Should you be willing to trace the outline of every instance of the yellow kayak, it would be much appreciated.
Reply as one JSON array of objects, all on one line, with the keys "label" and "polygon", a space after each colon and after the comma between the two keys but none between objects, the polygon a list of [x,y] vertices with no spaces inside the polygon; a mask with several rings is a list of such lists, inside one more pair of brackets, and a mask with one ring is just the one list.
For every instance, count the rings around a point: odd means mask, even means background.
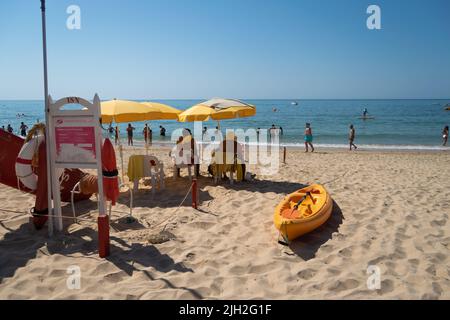
[{"label": "yellow kayak", "polygon": [[275,226],[280,232],[286,243],[317,228],[326,222],[330,216],[333,208],[333,202],[329,194],[323,186],[316,184],[299,190],[285,197],[275,209],[274,218],[274,222]]}]

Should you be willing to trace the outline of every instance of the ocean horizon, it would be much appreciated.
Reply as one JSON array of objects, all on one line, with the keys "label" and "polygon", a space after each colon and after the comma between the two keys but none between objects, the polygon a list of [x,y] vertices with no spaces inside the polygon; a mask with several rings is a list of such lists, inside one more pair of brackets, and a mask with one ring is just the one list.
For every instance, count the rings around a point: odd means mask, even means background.
[{"label": "ocean horizon", "polygon": [[[353,124],[356,130],[356,138],[355,143],[362,149],[411,150],[448,150],[448,147],[442,147],[442,130],[445,125],[449,125],[450,119],[450,112],[444,110],[444,106],[449,103],[450,99],[292,99],[242,99],[246,102],[256,106],[257,112],[254,117],[221,121],[220,126],[223,133],[227,129],[268,129],[273,125],[284,128],[280,141],[282,146],[303,148],[303,133],[306,121],[311,123],[314,137],[314,144],[319,147],[332,148],[347,148],[348,125]],[[0,100],[0,108],[2,115],[1,126],[11,125],[17,134],[22,120],[29,128],[38,121],[44,121],[44,100]],[[183,123],[175,121],[147,121],[153,131],[153,142],[158,143],[171,143],[171,132],[180,128],[193,129],[193,123]],[[185,109],[205,99],[149,99],[152,101],[165,103],[181,110]],[[134,138],[138,145],[143,141],[142,130],[146,122],[137,122],[132,124],[136,129]],[[364,108],[368,109],[369,115],[373,119],[366,120],[360,119]],[[164,126],[167,130],[167,137],[159,137],[159,125]],[[209,128],[216,128],[217,121],[208,121],[201,124]],[[121,131],[121,138],[125,141],[125,124],[118,124]],[[293,106],[292,102],[299,102]]]}]

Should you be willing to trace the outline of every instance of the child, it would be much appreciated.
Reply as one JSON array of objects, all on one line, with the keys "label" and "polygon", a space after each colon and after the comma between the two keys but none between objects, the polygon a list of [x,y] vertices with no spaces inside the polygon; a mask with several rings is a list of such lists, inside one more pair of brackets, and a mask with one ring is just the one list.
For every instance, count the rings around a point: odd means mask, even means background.
[{"label": "child", "polygon": [[306,123],[305,135],[304,138],[306,151],[304,152],[308,152],[308,145],[312,148],[311,152],[314,152],[314,148],[312,143],[313,139],[311,126],[310,123]]}]

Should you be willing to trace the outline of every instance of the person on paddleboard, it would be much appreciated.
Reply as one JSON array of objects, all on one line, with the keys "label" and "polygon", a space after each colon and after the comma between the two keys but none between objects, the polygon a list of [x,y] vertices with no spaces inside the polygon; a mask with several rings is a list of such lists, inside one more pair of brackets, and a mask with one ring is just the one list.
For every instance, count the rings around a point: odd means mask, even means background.
[{"label": "person on paddleboard", "polygon": [[367,108],[364,108],[363,113],[363,118],[366,118],[368,114],[368,112]]}]

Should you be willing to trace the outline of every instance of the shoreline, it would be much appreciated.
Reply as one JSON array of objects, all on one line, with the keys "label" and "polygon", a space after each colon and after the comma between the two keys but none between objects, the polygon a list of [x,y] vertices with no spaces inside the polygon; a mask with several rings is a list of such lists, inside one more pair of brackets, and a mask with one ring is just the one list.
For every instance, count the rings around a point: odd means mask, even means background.
[{"label": "shoreline", "polygon": [[[374,145],[368,145],[360,144],[357,150],[351,152],[361,153],[361,152],[402,153],[443,153],[450,152],[450,145],[445,147],[441,146],[424,146],[420,145],[416,146]],[[329,144],[313,144],[317,151],[315,152],[326,151],[348,151],[349,146],[342,144],[337,145]],[[153,141],[151,145],[149,145],[149,151],[153,146],[170,149],[175,145],[175,142],[167,141]],[[300,151],[304,151],[304,145],[292,145],[281,143],[280,146],[281,151],[285,146],[287,150]],[[140,148],[145,149],[145,144],[143,140],[135,140],[134,146],[127,146],[126,141],[122,141],[122,147]],[[248,148],[249,144],[245,142],[245,147]],[[267,146],[264,144],[258,144],[261,146]]]}]

